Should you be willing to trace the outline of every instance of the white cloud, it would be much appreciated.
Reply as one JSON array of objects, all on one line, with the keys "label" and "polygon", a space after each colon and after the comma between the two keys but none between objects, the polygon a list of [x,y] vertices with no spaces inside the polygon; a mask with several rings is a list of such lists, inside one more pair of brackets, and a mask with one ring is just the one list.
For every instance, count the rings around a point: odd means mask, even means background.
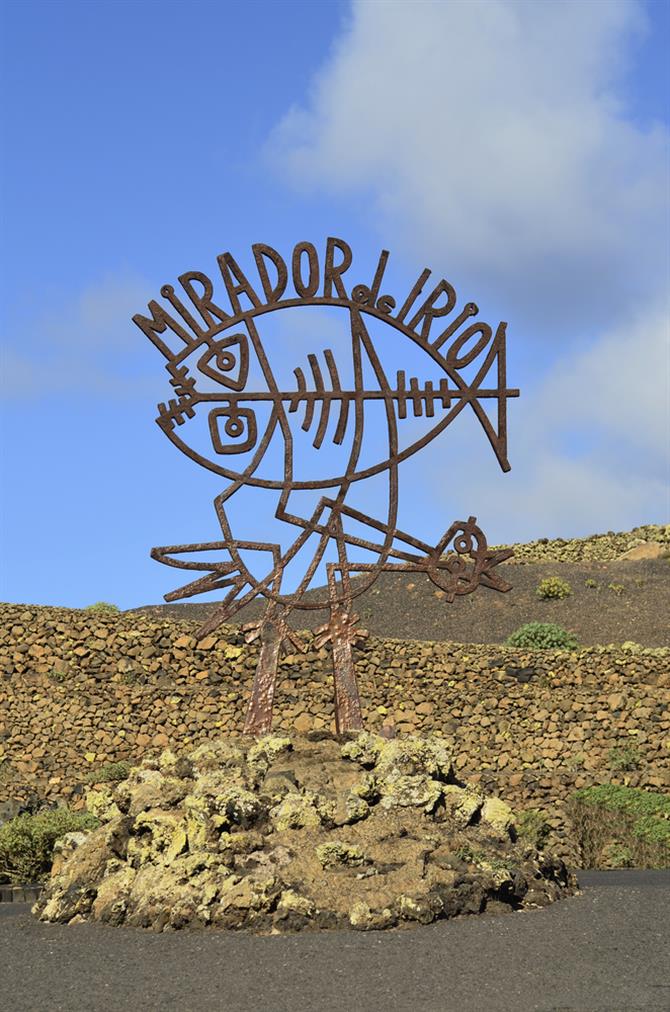
[{"label": "white cloud", "polygon": [[150,284],[134,276],[110,276],[102,279],[68,301],[55,301],[36,316],[20,324],[9,336],[2,351],[2,393],[7,398],[25,398],[65,392],[127,394],[145,389],[146,384],[135,374],[137,357],[131,349],[145,344],[130,317],[145,306],[151,290]]},{"label": "white cloud", "polygon": [[625,83],[636,43],[648,28],[643,6],[633,0],[480,0],[418,3],[357,0],[332,55],[316,80],[306,103],[289,111],[270,138],[270,156],[293,184],[340,193],[369,193],[375,227],[410,255],[446,274],[467,297],[495,305],[510,324],[510,348],[545,368],[510,406],[510,474],[500,474],[476,419],[464,419],[410,465],[415,510],[433,527],[443,518],[486,509],[497,540],[553,535],[571,536],[667,518],[669,507],[670,355],[667,324],[668,130],[662,125],[640,128],[625,105]]},{"label": "white cloud", "polygon": [[[524,396],[508,404],[511,473],[500,472],[475,418],[470,413],[440,441],[436,441],[417,465],[412,484],[415,498],[422,493],[421,511],[449,517],[476,514],[494,541],[521,540],[544,536],[579,536],[609,529],[620,530],[648,522],[667,522],[670,514],[670,354],[666,318],[660,307],[649,307],[626,327],[616,328],[572,360],[560,364]],[[637,353],[643,338],[646,346],[644,355]]]},{"label": "white cloud", "polygon": [[656,291],[667,270],[667,131],[659,125],[644,131],[629,120],[616,88],[627,66],[631,43],[644,29],[644,13],[637,3],[617,0],[589,3],[561,0],[480,0],[476,2],[395,2],[359,0],[331,58],[314,83],[307,106],[290,109],[275,131],[269,150],[294,183],[338,190],[361,189],[372,193],[376,223],[385,236],[398,234],[408,252],[452,276],[496,298],[507,317],[553,336],[562,328],[583,329],[611,322],[630,301]]},{"label": "white cloud", "polygon": [[[625,530],[646,523],[664,523],[667,518],[668,498],[667,483],[659,477],[632,474],[624,463],[618,470],[606,465],[595,454],[583,459],[573,459],[538,444],[535,453],[515,463],[515,480],[495,482],[495,507],[491,509],[492,484],[475,476],[468,489],[470,500],[479,509],[485,531],[497,531],[495,541],[523,541],[544,536],[563,537],[584,536],[609,530]],[[659,509],[664,503],[665,511]]]},{"label": "white cloud", "polygon": [[622,324],[596,340],[582,351],[560,361],[547,377],[536,400],[537,411],[543,414],[546,423],[568,428],[568,424],[651,456],[658,461],[667,460],[670,447],[670,346],[667,304],[660,300],[657,305],[647,306],[627,324]]}]

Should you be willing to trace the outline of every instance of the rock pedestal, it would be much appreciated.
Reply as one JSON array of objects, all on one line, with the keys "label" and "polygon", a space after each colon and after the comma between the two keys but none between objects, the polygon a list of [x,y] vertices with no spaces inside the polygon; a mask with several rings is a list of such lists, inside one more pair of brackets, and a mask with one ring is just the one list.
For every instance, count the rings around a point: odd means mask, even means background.
[{"label": "rock pedestal", "polygon": [[300,738],[225,738],[202,745],[183,757],[166,750],[158,759],[145,761],[116,787],[90,790],[86,803],[102,824],[89,834],[71,834],[59,843],[53,874],[34,911],[43,920],[76,923],[89,919],[161,930],[214,927],[251,930],[260,933],[347,927],[362,930],[405,926],[463,914],[498,913],[543,906],[575,890],[577,884],[562,861],[518,841],[513,813],[505,802],[457,780],[450,750],[438,737],[388,739],[365,732],[344,741],[323,733]]}]

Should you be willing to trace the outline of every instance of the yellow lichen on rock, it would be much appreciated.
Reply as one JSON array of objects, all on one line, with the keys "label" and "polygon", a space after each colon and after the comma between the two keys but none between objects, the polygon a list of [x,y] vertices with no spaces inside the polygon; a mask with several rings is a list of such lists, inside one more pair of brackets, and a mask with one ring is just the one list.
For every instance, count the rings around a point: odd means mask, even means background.
[{"label": "yellow lichen on rock", "polygon": [[229,644],[224,644],[221,648],[223,654],[227,659],[234,660],[240,657],[243,653],[243,649],[242,647]]},{"label": "yellow lichen on rock", "polygon": [[446,780],[451,773],[453,764],[451,753],[441,740],[433,738],[422,738],[415,735],[388,741],[381,739],[383,743],[375,767],[376,776],[382,777],[397,770],[409,775],[421,775],[440,780]]},{"label": "yellow lichen on rock", "polygon": [[356,762],[365,767],[372,767],[376,765],[382,750],[385,741],[381,736],[366,732],[361,732],[356,738],[346,743],[341,749],[341,757]]},{"label": "yellow lichen on rock", "polygon": [[351,793],[369,803],[374,803],[379,798],[379,787],[377,779],[373,773],[367,772],[351,786]]},{"label": "yellow lichen on rock", "polygon": [[120,924],[124,919],[128,903],[128,898],[132,885],[137,873],[135,869],[129,866],[124,866],[123,868],[103,878],[97,890],[97,894],[91,908],[94,918],[112,924]]},{"label": "yellow lichen on rock", "polygon": [[249,766],[260,771],[264,774],[272,763],[281,755],[289,753],[293,748],[291,739],[285,736],[273,736],[269,735],[262,738],[248,750],[246,760]]},{"label": "yellow lichen on rock", "polygon": [[300,829],[320,826],[332,811],[317,795],[309,791],[302,793],[293,792],[287,793],[279,804],[271,810],[270,816],[275,829],[279,832],[294,829]]},{"label": "yellow lichen on rock", "polygon": [[316,846],[316,853],[323,868],[328,869],[339,865],[353,867],[365,864],[367,860],[364,853],[360,847],[351,845],[335,840]]},{"label": "yellow lichen on rock", "polygon": [[386,809],[397,807],[415,808],[419,807],[428,813],[433,812],[442,797],[442,784],[424,775],[406,775],[393,771],[380,781],[381,806]]},{"label": "yellow lichen on rock", "polygon": [[283,891],[277,905],[277,911],[281,914],[289,912],[295,913],[309,917],[314,913],[314,904],[309,898],[299,894],[293,889],[290,888]]},{"label": "yellow lichen on rock", "polygon": [[456,824],[462,827],[468,826],[481,810],[485,799],[482,791],[450,784],[441,788],[446,811]]},{"label": "yellow lichen on rock", "polygon": [[485,800],[481,810],[481,819],[490,826],[495,831],[503,835],[508,835],[514,830],[515,824],[515,819],[511,807],[499,798],[493,797]]},{"label": "yellow lichen on rock", "polygon": [[370,814],[371,808],[367,801],[353,792],[350,792],[345,801],[345,815],[343,820],[343,824],[352,823],[363,820]]},{"label": "yellow lichen on rock", "polygon": [[128,859],[132,866],[136,867],[177,856],[183,848],[173,853],[174,848],[183,835],[183,843],[186,844],[186,833],[181,818],[176,813],[161,810],[139,813],[135,820],[133,837],[129,840],[127,851]]},{"label": "yellow lichen on rock", "polygon": [[373,911],[367,903],[363,901],[357,901],[351,907],[349,914],[349,922],[352,927],[357,930],[380,930],[394,926],[397,921],[397,916],[395,916],[391,909],[387,907],[377,911]]},{"label": "yellow lichen on rock", "polygon": [[102,822],[107,822],[119,816],[121,813],[115,800],[112,790],[104,786],[97,788],[89,788],[85,793],[85,804],[87,810]]},{"label": "yellow lichen on rock", "polygon": [[414,897],[402,895],[398,899],[398,906],[399,916],[404,920],[416,921],[420,923],[428,924],[435,919],[435,914],[441,909],[441,902],[438,897],[430,898],[426,896]]}]

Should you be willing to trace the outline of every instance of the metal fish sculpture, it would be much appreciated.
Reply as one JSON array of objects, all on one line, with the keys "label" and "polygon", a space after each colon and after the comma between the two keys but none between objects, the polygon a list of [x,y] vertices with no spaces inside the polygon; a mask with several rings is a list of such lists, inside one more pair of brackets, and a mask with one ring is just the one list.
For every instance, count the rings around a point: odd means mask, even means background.
[{"label": "metal fish sculpture", "polygon": [[[479,307],[470,301],[458,312],[455,288],[443,278],[422,297],[431,272],[425,268],[400,305],[391,294],[381,294],[389,253],[382,250],[372,282],[346,286],[344,277],[354,261],[351,249],[342,239],[328,238],[321,264],[316,246],[305,241],[295,245],[289,266],[277,250],[262,243],[251,246],[259,280],[254,287],[230,253],[217,257],[227,301],[225,309],[215,300],[213,280],[198,270],[179,275],[183,295],[167,284],[160,291],[169,308],[152,299],[146,313],[132,319],[165,357],[174,395],[158,406],[157,424],[176,447],[227,482],[214,504],[223,538],[213,541],[153,548],[152,557],[172,567],[201,574],[164,597],[169,602],[212,591],[226,591],[222,604],[196,635],[204,637],[260,594],[268,602],[262,620],[245,627],[249,642],[260,637],[260,654],[245,721],[245,732],[257,735],[269,732],[280,650],[304,648],[286,620],[293,609],[329,609],[330,620],[317,630],[316,647],[332,644],[336,725],[339,732],[363,728],[352,648],[366,634],[352,610],[352,601],[370,588],[382,572],[425,573],[450,603],[481,585],[504,593],[512,588],[493,569],[513,554],[511,550],[491,551],[475,517],[453,522],[434,546],[398,528],[399,465],[437,437],[469,405],[479,420],[503,471],[511,470],[507,457],[507,399],[520,394],[506,385],[506,325],[474,321]],[[330,348],[308,353],[306,363],[294,365],[292,383],[279,382],[286,367],[286,347],[263,337],[264,316],[277,310],[332,306],[342,311],[344,338],[336,356]],[[225,504],[245,487],[273,492],[273,516],[293,530],[289,545],[236,539]],[[409,341],[425,356],[435,378],[421,380],[400,368],[390,375],[375,327]],[[376,475],[385,475],[386,490],[384,515],[372,516],[352,506],[352,490]],[[365,420],[373,409],[383,421],[387,439],[372,463],[364,453]],[[343,454],[334,473],[321,474],[311,453],[330,445]],[[327,600],[304,597],[325,560]],[[299,585],[290,593],[281,592],[285,571],[301,559]],[[497,425],[493,424],[480,401],[497,400]],[[300,508],[300,495],[322,493],[310,509]],[[311,436],[311,452],[298,442],[301,431]],[[374,448],[380,443],[378,424],[374,431]],[[409,422],[410,441],[400,435]],[[424,429],[416,436],[417,418]]]}]

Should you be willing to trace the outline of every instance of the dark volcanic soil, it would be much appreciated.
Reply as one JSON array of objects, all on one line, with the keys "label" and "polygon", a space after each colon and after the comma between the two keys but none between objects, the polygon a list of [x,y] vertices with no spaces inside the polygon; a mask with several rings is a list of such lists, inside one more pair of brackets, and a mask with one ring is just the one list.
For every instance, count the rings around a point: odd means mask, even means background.
[{"label": "dark volcanic soil", "polygon": [[[448,604],[430,581],[415,574],[382,574],[372,588],[355,600],[355,611],[371,634],[383,637],[473,643],[501,643],[521,625],[533,621],[557,623],[575,634],[581,644],[592,645],[633,641],[647,647],[670,646],[670,563],[665,559],[650,561],[631,561],[568,563],[549,562],[501,565],[497,570],[514,588],[503,594],[483,587]],[[137,610],[179,619],[206,619],[217,605],[211,603],[147,606]],[[556,575],[571,585],[573,595],[563,600],[541,600],[535,593],[540,580]],[[290,617],[294,628],[311,628],[327,620],[326,611],[297,611]],[[262,603],[254,602],[235,615],[233,622],[249,622],[261,613]],[[596,581],[597,587],[585,586],[588,579]],[[323,594],[317,590],[305,596],[307,601],[315,594]]]}]

